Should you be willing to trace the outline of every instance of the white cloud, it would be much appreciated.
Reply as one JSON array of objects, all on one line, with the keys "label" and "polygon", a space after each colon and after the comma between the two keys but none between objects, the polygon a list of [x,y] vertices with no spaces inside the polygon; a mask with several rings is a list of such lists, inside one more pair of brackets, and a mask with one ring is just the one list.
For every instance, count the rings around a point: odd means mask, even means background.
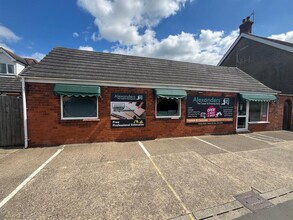
[{"label": "white cloud", "polygon": [[93,47],[87,46],[81,46],[77,49],[81,50],[90,51],[94,51]]},{"label": "white cloud", "polygon": [[97,34],[99,33],[94,32],[91,37],[91,39],[95,42],[101,39],[101,37]]},{"label": "white cloud", "polygon": [[0,42],[0,47],[2,47],[12,52],[14,52],[14,50],[9,47],[4,43]]},{"label": "white cloud", "polygon": [[39,52],[36,52],[30,55],[20,55],[20,57],[27,58],[32,58],[38,61],[42,60],[42,59],[47,55]]},{"label": "white cloud", "polygon": [[80,36],[79,35],[77,32],[76,32],[74,32],[72,36],[75,38]]},{"label": "white cloud", "polygon": [[8,41],[9,42],[15,42],[21,39],[19,36],[18,36],[12,31],[8,28],[0,24],[0,42]]},{"label": "white cloud", "polygon": [[30,57],[36,59],[38,61],[42,60],[42,59],[47,55],[39,52],[37,52],[33,53]]},{"label": "white cloud", "polygon": [[156,38],[156,34],[153,28],[160,23],[160,21],[176,14],[186,3],[194,1],[192,0],[130,0],[126,1],[114,0],[78,0],[78,5],[95,17],[95,24],[97,25],[99,32],[94,32],[91,37],[94,42],[102,38],[112,42],[117,42],[117,45],[113,48],[111,52],[124,54],[153,57],[200,63],[215,64],[219,61],[229,47],[238,36],[238,32],[234,31],[225,37],[224,31],[201,30],[200,34],[197,38],[194,34],[182,32],[176,35],[171,35],[160,40]]},{"label": "white cloud", "polygon": [[270,38],[283,41],[289,42],[293,43],[293,31],[290,31],[288,32],[276,35],[272,35],[268,38]]},{"label": "white cloud", "polygon": [[118,46],[112,51],[115,53],[143,56],[161,58],[168,59],[191,62],[207,64],[217,64],[224,54],[232,44],[238,36],[238,31],[232,31],[229,35],[225,36],[223,31],[200,30],[202,31],[197,39],[194,34],[182,32],[181,34],[175,35],[171,35],[164,39],[160,41],[155,39],[150,43],[130,46]]},{"label": "white cloud", "polygon": [[105,39],[112,42],[118,42],[124,45],[129,45],[140,44],[151,41],[156,34],[150,29],[157,25],[161,20],[177,13],[184,6],[186,2],[189,2],[193,0],[129,0],[125,1],[115,0],[78,0],[78,5],[83,8],[95,17],[95,23],[98,27],[100,36]]}]

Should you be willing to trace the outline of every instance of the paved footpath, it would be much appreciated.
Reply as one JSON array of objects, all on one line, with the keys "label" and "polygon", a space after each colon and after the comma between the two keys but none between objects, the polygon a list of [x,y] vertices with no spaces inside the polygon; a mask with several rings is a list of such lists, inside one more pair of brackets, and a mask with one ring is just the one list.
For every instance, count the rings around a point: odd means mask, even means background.
[{"label": "paved footpath", "polygon": [[283,220],[292,220],[293,218],[293,200],[290,200],[290,201],[282,203],[273,207],[266,209],[264,209],[254,214],[255,213],[251,213],[243,216],[239,218],[236,219],[241,220],[274,220],[278,219]]}]

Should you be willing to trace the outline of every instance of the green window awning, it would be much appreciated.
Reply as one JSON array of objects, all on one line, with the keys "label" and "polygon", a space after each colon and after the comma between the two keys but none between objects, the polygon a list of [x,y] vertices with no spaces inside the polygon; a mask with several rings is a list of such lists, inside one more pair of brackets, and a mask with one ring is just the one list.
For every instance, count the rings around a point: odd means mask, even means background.
[{"label": "green window awning", "polygon": [[100,96],[100,88],[99,86],[89,85],[84,85],[66,84],[55,84],[54,89],[54,95],[58,95],[73,96],[77,97],[80,96],[84,97],[87,96],[91,96],[89,97],[96,96]]},{"label": "green window awning", "polygon": [[177,99],[184,98],[188,95],[187,94],[185,90],[175,89],[154,89],[155,94],[157,97],[171,99]]},{"label": "green window awning", "polygon": [[264,94],[266,93],[261,94],[253,93],[240,93],[240,98],[248,101],[265,102],[271,102],[276,100],[277,99],[275,95],[269,94]]}]

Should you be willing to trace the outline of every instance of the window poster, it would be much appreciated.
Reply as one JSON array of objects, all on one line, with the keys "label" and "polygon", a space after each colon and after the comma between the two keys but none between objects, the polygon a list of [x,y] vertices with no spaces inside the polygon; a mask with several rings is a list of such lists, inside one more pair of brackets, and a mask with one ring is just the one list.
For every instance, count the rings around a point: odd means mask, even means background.
[{"label": "window poster", "polygon": [[111,126],[112,128],[135,127],[145,127],[146,119],[146,95],[144,94],[138,94],[118,93],[112,93],[111,96],[110,108],[111,110]]},{"label": "window poster", "polygon": [[187,96],[186,105],[186,123],[203,124],[203,125],[208,124],[222,124],[233,123],[234,113],[234,97],[214,96]]}]

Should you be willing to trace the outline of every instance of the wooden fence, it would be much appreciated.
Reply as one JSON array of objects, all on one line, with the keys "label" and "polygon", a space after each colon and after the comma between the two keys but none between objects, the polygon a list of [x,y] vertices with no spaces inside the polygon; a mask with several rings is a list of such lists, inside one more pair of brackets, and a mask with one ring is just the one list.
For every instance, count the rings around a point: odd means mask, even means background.
[{"label": "wooden fence", "polygon": [[22,98],[19,96],[0,96],[0,147],[7,147],[24,145],[23,119]]}]

